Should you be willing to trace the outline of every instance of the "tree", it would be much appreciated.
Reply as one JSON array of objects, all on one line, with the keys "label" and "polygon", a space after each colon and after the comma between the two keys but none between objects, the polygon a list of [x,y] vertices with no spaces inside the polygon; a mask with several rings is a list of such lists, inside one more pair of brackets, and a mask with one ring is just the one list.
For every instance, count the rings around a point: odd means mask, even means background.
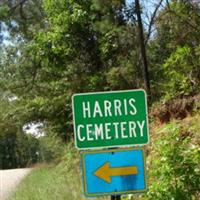
[{"label": "tree", "polygon": [[1,96],[0,107],[0,169],[4,169],[21,167],[25,167],[28,165],[38,162],[39,158],[36,152],[40,152],[39,142],[40,141],[31,135],[26,135],[23,131],[23,123],[21,123],[20,115],[15,108],[15,106],[20,103],[15,100],[11,101],[11,98],[8,102],[4,94],[4,98],[2,97]]},{"label": "tree", "polygon": [[[158,14],[155,25],[157,32],[153,40],[149,42],[148,50],[150,53],[150,74],[152,82],[152,87],[154,88],[152,91],[154,97],[159,96],[167,96],[167,98],[171,98],[177,96],[181,96],[194,94],[197,89],[199,83],[196,80],[199,75],[198,64],[195,62],[198,60],[197,56],[199,40],[199,29],[198,24],[200,19],[198,15],[199,10],[199,6],[188,1],[174,1],[166,5]],[[189,49],[190,53],[186,55],[184,49]],[[171,74],[173,71],[177,76]],[[182,78],[178,77],[181,73]],[[179,88],[177,93],[177,85],[179,85],[178,88]],[[189,90],[185,89],[189,86]]]},{"label": "tree", "polygon": [[145,88],[147,92],[147,93],[150,97],[150,84],[148,68],[148,63],[146,54],[145,41],[143,27],[141,16],[141,13],[140,4],[139,0],[135,0],[135,8],[137,17],[138,25],[138,35],[140,43],[141,55],[143,63],[143,70],[144,82]]},{"label": "tree", "polygon": [[11,37],[12,37],[16,40],[30,40],[33,36],[34,28],[40,29],[41,28],[45,25],[41,19],[43,19],[44,15],[42,7],[42,1],[40,0],[7,0],[9,1],[3,0],[0,4],[0,21],[1,19],[0,27],[5,26],[7,26],[6,27],[10,33]]},{"label": "tree", "polygon": [[[22,41],[16,45],[14,49],[11,48],[3,65],[1,84],[5,91],[9,91],[14,95],[18,97],[22,104],[26,106],[26,113],[22,114],[26,117],[26,123],[31,122],[42,122],[44,126],[48,126],[65,140],[72,135],[72,124],[71,95],[75,93],[81,92],[101,90],[137,88],[140,82],[139,72],[137,62],[137,40],[135,36],[135,27],[127,25],[125,16],[123,15],[124,1],[114,1],[110,2],[94,1],[86,1],[68,2],[64,1],[55,2],[47,0],[44,3],[44,8],[46,27],[33,33],[34,37],[26,41]],[[126,40],[131,37],[134,36],[134,40]],[[136,72],[134,78],[130,72]],[[133,66],[132,62],[137,63]],[[66,129],[68,134],[66,135]]]}]

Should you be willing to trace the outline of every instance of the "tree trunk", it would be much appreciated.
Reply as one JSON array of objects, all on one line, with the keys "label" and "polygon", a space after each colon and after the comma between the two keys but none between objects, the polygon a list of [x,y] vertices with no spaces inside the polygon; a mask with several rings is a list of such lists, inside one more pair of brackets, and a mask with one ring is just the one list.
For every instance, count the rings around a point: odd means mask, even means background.
[{"label": "tree trunk", "polygon": [[141,55],[143,66],[142,70],[143,72],[144,83],[145,89],[147,93],[148,97],[150,97],[150,83],[149,78],[148,65],[146,53],[145,43],[143,27],[141,16],[141,13],[140,4],[139,0],[135,0],[135,9],[137,17],[138,25],[138,37],[140,45]]}]

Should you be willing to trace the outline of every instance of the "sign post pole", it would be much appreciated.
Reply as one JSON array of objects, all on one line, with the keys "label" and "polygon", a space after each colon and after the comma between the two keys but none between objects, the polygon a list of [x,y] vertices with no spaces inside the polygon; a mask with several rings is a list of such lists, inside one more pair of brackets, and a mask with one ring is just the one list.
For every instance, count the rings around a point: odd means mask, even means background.
[{"label": "sign post pole", "polygon": [[121,200],[121,196],[119,195],[112,195],[111,198],[111,200]]}]

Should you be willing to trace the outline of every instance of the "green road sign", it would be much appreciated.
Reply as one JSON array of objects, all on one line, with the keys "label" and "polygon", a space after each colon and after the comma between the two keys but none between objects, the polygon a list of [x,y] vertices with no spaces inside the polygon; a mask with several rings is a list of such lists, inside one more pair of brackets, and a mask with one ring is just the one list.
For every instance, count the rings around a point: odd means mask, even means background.
[{"label": "green road sign", "polygon": [[144,90],[129,90],[125,91],[103,92],[89,93],[75,94],[72,99],[73,108],[74,126],[74,130],[76,147],[80,149],[96,148],[113,147],[121,146],[140,145],[148,143],[148,136],[149,138],[148,128],[147,107],[146,94]]}]

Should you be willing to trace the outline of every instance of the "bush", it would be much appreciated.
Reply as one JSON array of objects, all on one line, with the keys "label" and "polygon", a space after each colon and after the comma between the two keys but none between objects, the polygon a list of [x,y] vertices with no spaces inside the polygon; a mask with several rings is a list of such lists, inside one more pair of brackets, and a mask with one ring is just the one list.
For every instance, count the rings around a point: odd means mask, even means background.
[{"label": "bush", "polygon": [[176,51],[173,53],[171,55],[165,62],[163,66],[164,68],[165,77],[165,81],[164,88],[166,92],[166,98],[169,99],[173,97],[181,96],[190,95],[199,91],[199,82],[200,84],[199,77],[200,72],[199,69],[198,53],[199,51],[197,47],[195,51],[191,48],[192,47],[186,46],[182,47],[177,47]]},{"label": "bush", "polygon": [[[170,199],[179,200],[181,199],[186,200],[190,200],[199,199],[200,183],[200,165],[199,167],[200,159],[199,134],[199,129],[191,129],[192,122],[190,122],[186,128],[184,122],[182,126],[179,122],[178,124],[172,123],[163,128],[155,135],[156,139],[154,143],[152,144],[150,154],[148,158],[148,169],[150,177],[149,189],[146,197],[150,200],[166,200]],[[194,122],[197,120],[195,118]]]}]

